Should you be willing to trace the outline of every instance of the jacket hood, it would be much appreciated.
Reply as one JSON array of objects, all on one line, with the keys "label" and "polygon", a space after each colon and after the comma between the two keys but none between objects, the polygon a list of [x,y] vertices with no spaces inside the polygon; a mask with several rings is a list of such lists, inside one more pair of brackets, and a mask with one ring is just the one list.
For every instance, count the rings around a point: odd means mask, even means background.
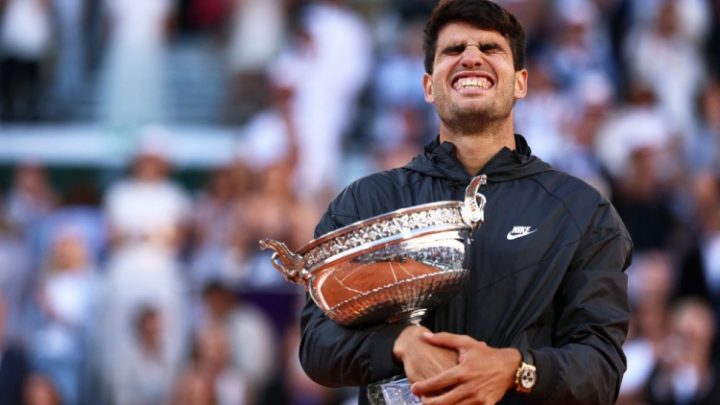
[{"label": "jacket hood", "polygon": [[531,154],[531,150],[524,138],[520,135],[515,134],[516,150],[511,150],[505,147],[493,156],[478,173],[472,175],[466,172],[464,168],[455,155],[455,145],[449,142],[440,142],[438,136],[424,148],[424,152],[416,156],[405,168],[430,176],[447,179],[456,182],[467,184],[474,175],[481,174],[488,175],[488,182],[499,182],[512,180],[551,170],[551,166],[546,163],[539,158]]}]

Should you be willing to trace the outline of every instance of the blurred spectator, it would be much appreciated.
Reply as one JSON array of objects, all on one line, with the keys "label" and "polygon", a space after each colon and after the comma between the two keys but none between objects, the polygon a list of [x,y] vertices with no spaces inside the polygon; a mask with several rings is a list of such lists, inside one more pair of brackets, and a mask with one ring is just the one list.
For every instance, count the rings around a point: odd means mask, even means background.
[{"label": "blurred spectator", "polygon": [[614,183],[612,195],[613,203],[621,216],[633,239],[634,247],[638,253],[651,249],[666,249],[679,223],[674,217],[672,192],[678,167],[671,146],[675,138],[670,125],[655,103],[655,98],[650,88],[633,86],[630,91],[629,104],[621,107],[615,114],[610,115],[598,134],[597,145],[598,156],[609,172]]},{"label": "blurred spectator", "polygon": [[[261,172],[267,167],[285,160],[290,167],[288,175],[292,177],[299,158],[298,131],[294,115],[292,102],[295,90],[277,83],[273,83],[264,91],[269,94],[271,102],[270,106],[255,114],[243,128],[237,147],[238,160],[248,165],[250,170]],[[257,186],[262,186],[262,182],[258,182]],[[293,193],[292,188],[287,191]]]},{"label": "blurred spectator", "polygon": [[677,130],[659,108],[656,95],[651,88],[641,83],[634,83],[628,88],[627,102],[615,105],[615,109],[601,127],[596,143],[595,152],[607,169],[613,178],[618,179],[622,177],[629,171],[631,163],[631,155],[634,149],[648,147],[659,149],[666,149],[675,135]]},{"label": "blurred spectator", "polygon": [[42,219],[51,212],[57,203],[57,197],[48,179],[46,168],[42,164],[29,162],[20,165],[15,169],[12,186],[8,193],[5,208],[5,214],[9,224],[19,231],[27,233]]},{"label": "blurred spectator", "polygon": [[115,364],[118,374],[118,379],[112,390],[112,404],[123,405],[162,404],[167,402],[170,396],[170,389],[177,370],[166,359],[164,346],[166,329],[162,326],[165,321],[160,311],[151,305],[141,305],[136,310],[133,321],[133,332],[134,342],[123,353],[122,361]]},{"label": "blurred spectator", "polygon": [[165,118],[163,111],[165,75],[164,64],[166,47],[169,34],[171,16],[174,9],[174,0],[145,0],[141,1],[123,0],[109,0],[104,3],[110,36],[104,65],[100,107],[103,120],[109,124],[123,128],[140,126],[161,121]]},{"label": "blurred spectator", "polygon": [[529,87],[528,96],[517,103],[517,111],[514,115],[516,122],[517,132],[523,134],[532,146],[533,154],[552,164],[560,162],[568,157],[563,148],[568,141],[566,132],[569,119],[572,113],[571,102],[566,93],[561,92],[557,82],[558,78],[554,76],[550,66],[537,59],[529,60],[529,70],[532,74],[533,79],[528,82]]},{"label": "blurred spectator", "polygon": [[[226,48],[226,64],[230,74],[229,107],[233,122],[243,122],[253,114],[257,112],[262,103],[268,101],[267,88],[269,84],[265,72],[271,61],[277,57],[284,44],[286,37],[286,24],[285,7],[282,0],[228,0],[230,11],[229,23],[229,35]],[[262,37],[262,41],[257,40]]]},{"label": "blurred spectator", "polygon": [[668,247],[672,237],[678,226],[678,222],[673,213],[671,205],[672,197],[670,188],[658,175],[656,168],[661,157],[661,150],[648,146],[638,146],[632,149],[628,174],[619,179],[617,187],[613,193],[613,203],[624,220],[633,240],[634,246],[638,253],[652,249],[663,249]]},{"label": "blurred spectator", "polygon": [[246,240],[247,231],[236,221],[237,211],[248,196],[252,176],[249,168],[237,158],[232,164],[214,170],[207,185],[196,198],[192,215],[192,227],[193,247],[189,276],[194,292],[198,292],[208,279],[219,278],[240,281],[250,272],[244,264],[250,242]]},{"label": "blurred spectator", "polygon": [[169,179],[169,162],[165,155],[170,145],[164,133],[150,128],[142,137],[138,151],[133,164],[131,177],[120,181],[107,191],[105,207],[114,242],[107,264],[107,274],[104,283],[98,350],[99,366],[105,382],[116,388],[123,376],[118,373],[125,358],[122,353],[133,351],[136,339],[134,333],[135,315],[140,305],[151,305],[160,317],[158,338],[162,341],[158,349],[162,354],[162,363],[170,376],[177,369],[187,336],[185,313],[187,299],[178,257],[178,248],[184,239],[189,209],[189,201],[183,190]]},{"label": "blurred spectator", "polygon": [[223,283],[215,281],[206,285],[203,294],[203,312],[199,325],[199,329],[213,329],[224,334],[223,338],[228,346],[228,356],[233,368],[247,379],[246,388],[247,394],[251,396],[257,395],[259,389],[267,383],[269,378],[275,370],[276,350],[276,341],[271,322],[263,312],[249,303],[239,301],[234,291]]},{"label": "blurred spectator", "polygon": [[174,254],[182,243],[188,219],[190,202],[184,190],[169,178],[170,165],[168,153],[172,145],[170,135],[161,127],[146,127],[141,133],[138,148],[131,167],[131,177],[120,181],[107,190],[105,206],[111,233],[111,240],[117,253],[134,245],[148,244]]},{"label": "blurred spectator", "polygon": [[87,376],[86,361],[88,353],[87,348],[89,334],[95,324],[94,310],[97,297],[93,296],[96,289],[95,270],[89,256],[89,250],[83,234],[68,226],[64,228],[58,228],[53,236],[52,248],[38,290],[37,297],[38,319],[33,325],[31,340],[32,357],[35,367],[43,372],[52,383],[63,403],[70,404],[80,403],[83,393],[83,377]]},{"label": "blurred spectator", "polygon": [[183,374],[175,386],[173,396],[173,404],[178,405],[201,405],[216,404],[215,390],[211,382],[199,373],[189,370]]},{"label": "blurred spectator", "polygon": [[57,208],[43,220],[38,229],[35,250],[40,257],[48,257],[54,238],[61,232],[70,228],[82,238],[88,255],[87,259],[90,267],[95,268],[105,257],[108,239],[106,224],[100,205],[90,205],[78,204],[64,197],[63,205]]},{"label": "blurred spectator", "polygon": [[7,307],[3,296],[0,294],[0,403],[7,404],[22,404],[23,388],[28,377],[30,369],[25,352],[16,342],[12,342],[7,339],[5,332],[7,312]]},{"label": "blurred spectator", "polygon": [[[543,50],[547,45],[546,41],[552,36],[552,31],[556,26],[555,14],[547,12],[555,8],[556,0],[498,0],[499,3],[517,17],[524,28],[526,33],[527,47],[527,52],[529,56],[534,56]],[[412,3],[411,0],[406,2]],[[428,12],[425,16],[429,16]]]},{"label": "blurred spectator", "polygon": [[35,373],[30,376],[24,388],[24,405],[51,405],[72,404],[78,402],[64,402],[60,397],[51,380],[44,375]]},{"label": "blurred spectator", "polygon": [[86,0],[52,0],[56,26],[56,60],[53,78],[53,105],[55,116],[62,119],[72,118],[76,106],[75,102],[86,84],[85,59],[85,35],[83,31]]},{"label": "blurred spectator", "polygon": [[258,240],[268,237],[281,241],[286,241],[292,249],[299,249],[312,239],[313,220],[317,221],[319,215],[315,206],[309,203],[299,201],[293,194],[290,184],[292,180],[292,165],[287,161],[279,161],[265,168],[259,178],[258,189],[248,198],[246,203],[238,214],[241,221],[248,229],[246,240],[251,244],[252,248],[247,252],[246,259],[250,265],[250,272],[247,276],[244,287],[252,289],[277,288],[286,286],[286,282],[277,270],[271,264],[269,252],[260,252],[256,250]]},{"label": "blurred spectator", "polygon": [[420,148],[435,135],[433,115],[428,113],[429,105],[424,102],[423,89],[421,85],[424,72],[422,44],[418,39],[422,36],[423,25],[415,20],[402,27],[397,37],[382,44],[384,48],[378,59],[378,66],[371,82],[374,98],[374,121],[371,129],[373,137],[371,147],[385,153],[391,153],[406,145],[415,145],[414,151]]},{"label": "blurred spectator", "polygon": [[[720,178],[716,174],[709,172],[702,172],[694,178],[692,191],[694,196],[696,217],[694,221],[695,236],[682,260],[677,292],[678,296],[698,296],[702,297],[712,304],[714,308],[720,308]],[[720,326],[720,314],[716,309],[716,321]]]},{"label": "blurred spectator", "polygon": [[648,388],[648,403],[653,405],[677,404],[708,405],[720,403],[720,375],[717,371],[717,364],[712,362],[711,351],[715,337],[716,328],[713,319],[713,310],[706,302],[699,300],[684,300],[675,305],[671,315],[671,334],[668,339],[660,364],[653,374]]},{"label": "blurred spectator", "polygon": [[607,31],[602,29],[600,15],[593,1],[589,0],[556,0],[557,23],[553,34],[554,42],[547,50],[547,57],[560,88],[566,90],[572,90],[578,83],[578,79],[589,72],[604,75],[614,81],[617,76],[612,62],[610,43]]},{"label": "blurred spectator", "polygon": [[243,162],[253,179],[252,186],[247,196],[236,203],[233,212],[233,224],[235,231],[232,236],[232,243],[228,248],[226,255],[229,259],[221,270],[226,275],[233,275],[237,281],[239,276],[246,280],[249,286],[283,282],[274,272],[258,271],[258,267],[252,263],[259,238],[271,237],[281,240],[288,240],[291,230],[287,219],[292,216],[292,205],[295,199],[292,182],[295,178],[298,157],[297,134],[290,108],[291,91],[287,88],[273,87],[272,92],[273,106],[259,113],[251,119],[244,129],[242,137],[237,147],[238,162]]},{"label": "blurred spectator", "polygon": [[304,199],[313,199],[320,195],[324,197],[326,189],[336,187],[335,181],[341,157],[343,138],[354,117],[356,100],[366,82],[372,60],[371,38],[369,30],[361,18],[340,0],[324,0],[312,3],[303,10],[303,17],[300,31],[296,33],[294,49],[286,52],[271,66],[270,77],[278,86],[292,89],[292,121],[297,131],[298,163],[294,188],[298,196]]},{"label": "blurred spectator", "polygon": [[652,372],[664,352],[669,330],[668,324],[669,318],[668,307],[672,293],[673,281],[673,262],[668,255],[660,251],[654,251],[639,255],[633,259],[633,265],[628,269],[630,298],[633,311],[629,336],[623,348],[627,358],[627,368],[620,389],[618,404],[627,405],[641,403],[643,397]]},{"label": "blurred spectator", "polygon": [[119,257],[110,260],[107,277],[100,292],[102,299],[98,329],[98,340],[95,349],[95,356],[104,384],[117,390],[121,381],[124,377],[119,371],[134,365],[124,363],[131,360],[125,353],[132,352],[136,349],[136,313],[139,306],[152,306],[162,321],[156,326],[161,329],[158,333],[156,339],[160,340],[158,349],[163,357],[159,360],[167,370],[168,375],[172,375],[179,365],[186,341],[186,322],[185,315],[187,307],[184,287],[176,264],[169,256],[148,245],[133,248],[121,253]]},{"label": "blurred spectator", "polygon": [[703,83],[706,75],[705,68],[701,54],[701,39],[705,36],[710,14],[707,2],[694,0],[662,0],[657,13],[650,26],[638,26],[635,32],[629,33],[625,50],[632,81],[639,82],[651,88],[657,96],[661,110],[671,121],[673,125],[681,130],[680,134],[686,136],[692,125],[695,96]]},{"label": "blurred spectator", "polygon": [[595,153],[595,147],[600,129],[607,121],[612,109],[613,93],[612,85],[604,76],[590,73],[580,78],[575,93],[571,99],[574,113],[566,122],[567,138],[563,144],[557,145],[558,150],[562,152],[562,157],[555,162],[554,167],[567,172],[587,182],[608,198],[612,197],[611,180],[607,170]]},{"label": "blurred spectator", "polygon": [[704,86],[699,95],[697,104],[698,110],[698,119],[695,128],[686,146],[686,157],[690,170],[694,173],[707,170],[715,173],[720,174],[720,79],[716,79]]},{"label": "blurred spectator", "polygon": [[[30,262],[30,252],[24,239],[20,237],[19,231],[10,227],[6,220],[4,215],[0,215],[0,298],[4,301],[3,330],[5,339],[13,341],[24,337],[24,315],[26,314],[27,304],[33,294],[34,276]],[[1,332],[0,337],[3,337]]]},{"label": "blurred spectator", "polygon": [[238,146],[238,158],[245,162],[255,174],[252,192],[236,205],[235,235],[233,239],[235,262],[248,270],[245,286],[251,288],[277,287],[286,283],[268,259],[268,254],[257,252],[257,240],[267,237],[287,242],[295,248],[303,246],[312,238],[313,222],[320,216],[319,212],[330,198],[323,192],[328,189],[317,190],[311,198],[304,200],[298,197],[297,187],[303,184],[298,176],[299,164],[309,156],[302,157],[300,137],[292,107],[293,89],[279,86],[272,89],[274,106],[261,112],[248,123]]},{"label": "blurred spectator", "polygon": [[[247,377],[234,366],[230,360],[230,343],[222,326],[206,325],[196,332],[193,354],[193,362],[184,372],[177,384],[174,403],[193,402],[182,398],[193,399],[204,391],[208,391],[205,396],[212,397],[212,401],[204,403],[222,405],[241,405],[254,403],[248,391],[248,384]],[[198,385],[206,385],[202,389]]]},{"label": "blurred spectator", "polygon": [[40,102],[43,91],[43,65],[51,49],[52,34],[51,17],[51,0],[4,0],[0,6],[0,91],[1,95],[0,106],[0,118],[4,121],[34,121],[40,117]]}]

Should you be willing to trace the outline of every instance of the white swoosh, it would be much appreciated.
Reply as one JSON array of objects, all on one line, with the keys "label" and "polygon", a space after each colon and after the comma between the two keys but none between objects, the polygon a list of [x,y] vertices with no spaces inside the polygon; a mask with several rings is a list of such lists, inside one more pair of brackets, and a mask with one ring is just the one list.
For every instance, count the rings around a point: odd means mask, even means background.
[{"label": "white swoosh", "polygon": [[517,234],[513,234],[511,230],[511,232],[507,234],[507,240],[512,240],[526,236],[535,232],[537,229],[531,231]]}]

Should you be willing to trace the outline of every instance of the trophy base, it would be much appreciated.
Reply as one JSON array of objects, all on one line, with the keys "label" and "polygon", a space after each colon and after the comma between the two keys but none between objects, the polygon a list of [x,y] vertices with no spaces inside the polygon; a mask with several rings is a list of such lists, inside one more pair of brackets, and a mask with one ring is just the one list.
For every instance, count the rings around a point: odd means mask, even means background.
[{"label": "trophy base", "polygon": [[422,404],[421,399],[410,392],[411,385],[405,376],[399,375],[368,385],[367,390],[368,400],[370,405],[415,405]]}]

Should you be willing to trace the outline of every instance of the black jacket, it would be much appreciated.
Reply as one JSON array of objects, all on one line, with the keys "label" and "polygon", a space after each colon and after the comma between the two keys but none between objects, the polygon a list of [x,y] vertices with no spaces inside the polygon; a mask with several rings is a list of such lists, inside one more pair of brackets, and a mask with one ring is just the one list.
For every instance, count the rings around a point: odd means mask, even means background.
[{"label": "black jacket", "polygon": [[[625,270],[630,263],[632,244],[626,229],[610,203],[595,190],[580,180],[555,170],[532,154],[524,139],[516,135],[516,152],[505,148],[491,159],[479,173],[488,175],[488,184],[479,189],[487,198],[484,225],[475,233],[471,251],[471,281],[466,289],[446,304],[431,311],[422,323],[432,330],[465,334],[494,347],[516,347],[526,349],[533,354],[538,372],[538,383],[531,395],[507,394],[501,403],[608,404],[615,400],[627,364],[622,349],[630,317]],[[359,220],[404,207],[442,200],[461,200],[470,178],[454,155],[454,145],[436,140],[405,167],[368,176],[350,185],[334,200],[316,228],[316,236]],[[300,359],[305,370],[315,381],[328,386],[363,385],[402,373],[402,366],[392,358],[392,345],[404,326],[387,324],[364,328],[345,328],[328,319],[309,299],[302,312]],[[515,239],[511,233],[517,226],[530,227],[531,234]]]}]

